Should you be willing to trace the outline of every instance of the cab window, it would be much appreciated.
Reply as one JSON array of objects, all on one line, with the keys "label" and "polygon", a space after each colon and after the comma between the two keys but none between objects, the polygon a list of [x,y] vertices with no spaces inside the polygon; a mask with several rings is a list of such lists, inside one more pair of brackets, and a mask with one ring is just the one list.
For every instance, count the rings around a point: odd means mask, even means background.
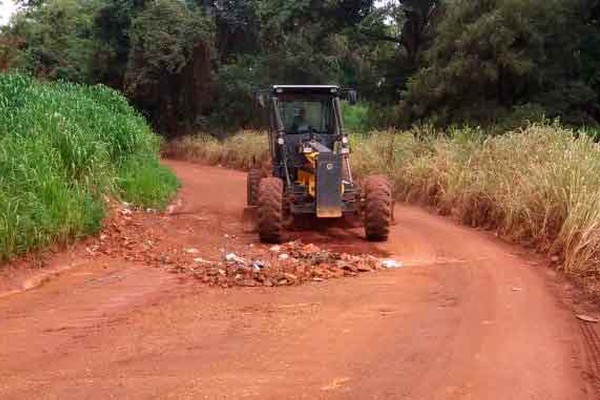
[{"label": "cab window", "polygon": [[280,101],[280,111],[286,132],[292,134],[314,132],[324,134],[333,133],[333,112],[331,99],[317,101]]}]

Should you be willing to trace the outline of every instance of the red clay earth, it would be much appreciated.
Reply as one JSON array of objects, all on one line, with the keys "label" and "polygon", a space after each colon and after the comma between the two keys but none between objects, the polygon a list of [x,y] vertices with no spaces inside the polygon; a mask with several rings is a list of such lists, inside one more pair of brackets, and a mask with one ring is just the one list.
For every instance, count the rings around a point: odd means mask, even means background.
[{"label": "red clay earth", "polygon": [[[290,232],[289,241],[301,240],[275,252],[257,243],[256,234],[245,230],[241,218],[245,200],[245,175],[239,172],[178,162],[168,162],[184,183],[177,205],[167,214],[131,212],[118,208],[102,235],[55,256],[47,265],[45,278],[35,279],[15,267],[4,270],[2,289],[18,289],[0,296],[0,399],[163,398],[266,399],[599,399],[600,349],[596,325],[576,319],[573,290],[535,258],[478,231],[464,228],[415,208],[397,205],[389,243],[375,245],[364,241],[361,228],[330,227],[322,230]],[[402,261],[404,268],[384,270],[368,254]],[[252,264],[261,255],[270,268],[261,279],[254,279]],[[302,261],[307,253],[333,257],[314,268],[314,260]],[[246,259],[242,265],[223,263],[223,257],[230,252]],[[358,274],[353,268],[368,259],[375,271]],[[300,259],[305,271],[296,271],[297,261],[280,260],[279,253]],[[228,279],[212,282],[210,275],[222,269]],[[352,278],[321,280],[319,274],[328,277],[359,274]],[[277,274],[293,274],[284,282],[277,288]],[[17,277],[30,277],[20,292]],[[276,281],[271,288],[264,279]]]}]

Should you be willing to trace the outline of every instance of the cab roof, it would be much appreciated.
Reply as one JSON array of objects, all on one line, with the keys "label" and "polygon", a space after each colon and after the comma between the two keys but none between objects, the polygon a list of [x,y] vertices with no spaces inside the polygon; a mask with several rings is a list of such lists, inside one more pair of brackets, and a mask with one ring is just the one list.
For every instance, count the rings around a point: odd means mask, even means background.
[{"label": "cab roof", "polygon": [[340,87],[336,85],[272,85],[272,91],[274,95],[286,93],[301,94],[316,94],[339,95]]}]

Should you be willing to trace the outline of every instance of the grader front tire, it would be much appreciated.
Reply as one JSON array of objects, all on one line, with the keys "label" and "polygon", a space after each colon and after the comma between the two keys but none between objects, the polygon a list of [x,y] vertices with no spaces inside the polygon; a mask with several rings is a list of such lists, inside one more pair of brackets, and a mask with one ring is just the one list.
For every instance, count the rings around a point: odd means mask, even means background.
[{"label": "grader front tire", "polygon": [[366,179],[364,184],[365,206],[364,224],[367,240],[372,241],[386,241],[389,236],[392,215],[393,201],[391,184],[387,178],[383,176],[373,176]]},{"label": "grader front tire", "polygon": [[270,177],[261,179],[258,189],[258,196],[257,203],[258,207],[257,214],[257,222],[260,241],[268,243],[278,243],[282,241],[283,227],[283,183],[279,178]]}]

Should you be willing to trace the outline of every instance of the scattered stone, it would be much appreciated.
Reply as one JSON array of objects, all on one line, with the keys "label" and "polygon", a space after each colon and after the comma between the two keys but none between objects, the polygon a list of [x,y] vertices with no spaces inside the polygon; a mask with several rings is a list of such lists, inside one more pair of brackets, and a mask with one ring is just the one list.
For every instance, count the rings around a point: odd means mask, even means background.
[{"label": "scattered stone", "polygon": [[240,257],[234,253],[227,253],[225,256],[225,260],[228,262],[233,262],[241,264],[246,264],[247,262],[244,258]]},{"label": "scattered stone", "polygon": [[289,259],[290,258],[289,255],[284,253],[285,254],[280,254],[278,257],[279,260],[284,261]]},{"label": "scattered stone", "polygon": [[254,287],[258,285],[258,284],[255,280],[251,279],[245,279],[241,282],[241,286],[250,287]]},{"label": "scattered stone", "polygon": [[252,263],[252,268],[257,271],[259,271],[266,267],[266,263],[262,261],[256,261]]},{"label": "scattered stone", "polygon": [[198,254],[201,252],[198,249],[194,248],[189,248],[185,250],[186,253],[191,254]]},{"label": "scattered stone", "polygon": [[311,243],[302,247],[302,251],[305,253],[312,254],[320,252],[320,248],[317,246]]},{"label": "scattered stone", "polygon": [[356,267],[358,272],[369,272],[373,270],[367,265],[368,264],[363,263],[359,263],[357,267]]},{"label": "scattered stone", "polygon": [[273,252],[277,253],[281,251],[281,246],[279,245],[275,245],[273,246],[269,249],[272,253]]},{"label": "scattered stone", "polygon": [[267,287],[271,287],[273,286],[273,282],[269,279],[264,279],[262,283],[263,285],[263,286]]},{"label": "scattered stone", "polygon": [[355,265],[345,261],[340,260],[336,262],[339,269],[340,268],[346,271],[353,272],[358,272],[358,268]]}]

